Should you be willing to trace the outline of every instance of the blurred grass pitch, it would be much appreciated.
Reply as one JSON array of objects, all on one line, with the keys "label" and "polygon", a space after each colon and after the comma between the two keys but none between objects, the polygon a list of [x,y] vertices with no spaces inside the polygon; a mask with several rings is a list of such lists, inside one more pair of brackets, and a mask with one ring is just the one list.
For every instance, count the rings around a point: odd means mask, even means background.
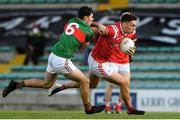
[{"label": "blurred grass pitch", "polygon": [[83,110],[79,111],[81,110],[0,110],[0,119],[180,119],[180,114],[177,112],[146,112],[146,114],[144,115],[127,115],[127,113],[125,112],[120,113],[122,114],[107,114],[104,112],[99,113],[90,115],[86,115]]}]

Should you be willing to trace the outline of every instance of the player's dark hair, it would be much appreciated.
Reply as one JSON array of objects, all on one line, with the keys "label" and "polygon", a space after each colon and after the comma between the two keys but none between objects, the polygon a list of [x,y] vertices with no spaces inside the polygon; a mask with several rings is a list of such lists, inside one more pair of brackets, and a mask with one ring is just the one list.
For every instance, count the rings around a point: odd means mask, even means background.
[{"label": "player's dark hair", "polygon": [[93,12],[92,8],[87,6],[85,6],[81,7],[78,11],[78,18],[82,19],[86,16],[90,16],[92,14],[90,13],[94,13]]},{"label": "player's dark hair", "polygon": [[130,14],[126,14],[122,16],[121,21],[122,22],[129,22],[135,20],[137,20],[137,17],[134,15]]},{"label": "player's dark hair", "polygon": [[127,12],[132,14],[132,11],[129,9],[122,9],[120,13],[121,16],[122,14]]}]

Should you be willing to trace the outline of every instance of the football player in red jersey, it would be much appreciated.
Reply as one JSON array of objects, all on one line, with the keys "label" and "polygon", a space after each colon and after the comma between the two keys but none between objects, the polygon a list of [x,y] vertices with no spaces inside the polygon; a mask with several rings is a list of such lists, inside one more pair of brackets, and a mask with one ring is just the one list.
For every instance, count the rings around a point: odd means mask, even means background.
[{"label": "football player in red jersey", "polygon": [[[117,72],[125,77],[128,82],[130,82],[130,67],[129,63],[131,62],[133,57],[132,55],[128,55],[124,53],[117,48],[114,48],[113,51],[113,53],[109,59],[109,62],[112,62],[112,67],[113,65],[115,69],[116,67],[116,72]],[[105,111],[108,115],[109,114],[113,113],[111,105],[111,101],[112,91],[114,84],[107,82],[106,88],[105,91],[105,103],[106,107]],[[119,95],[119,99],[117,103],[115,105],[115,112],[117,113],[121,113],[121,106],[123,102],[121,95],[120,93]],[[134,32],[130,34],[126,35],[128,36],[125,36],[133,40],[134,41],[136,41],[137,37],[136,31],[134,29]],[[128,9],[125,9],[121,11],[120,16],[121,14],[120,19],[121,19],[123,15],[128,14],[132,14],[132,11]]]},{"label": "football player in red jersey", "polygon": [[[129,68],[129,56],[126,54],[120,51],[119,46],[119,45],[123,38],[127,37],[131,34],[133,34],[136,28],[136,18],[134,15],[126,14],[122,16],[121,21],[111,25],[107,25],[108,35],[103,35],[100,36],[98,41],[91,53],[89,59],[90,74],[90,78],[93,82],[90,83],[93,84],[93,85],[89,85],[92,87],[94,85],[94,87],[97,85],[92,83],[98,83],[99,81],[99,77],[101,77],[112,83],[116,84],[116,85],[120,86],[122,98],[128,110],[128,114],[142,114],[146,113],[143,111],[139,111],[134,109],[131,103],[130,90],[129,85],[130,87],[130,77],[127,72],[128,72]],[[129,55],[133,55],[135,50],[134,51],[134,47],[129,50]],[[123,70],[123,74],[119,74],[119,67],[122,73]]]}]

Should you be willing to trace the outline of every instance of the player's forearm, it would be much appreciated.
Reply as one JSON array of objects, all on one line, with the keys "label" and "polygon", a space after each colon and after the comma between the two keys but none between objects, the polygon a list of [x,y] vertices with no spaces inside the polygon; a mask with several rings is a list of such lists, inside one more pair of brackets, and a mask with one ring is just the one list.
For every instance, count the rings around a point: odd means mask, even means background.
[{"label": "player's forearm", "polygon": [[92,31],[97,35],[99,34],[99,32],[97,27],[91,27]]},{"label": "player's forearm", "polygon": [[93,29],[94,33],[101,35],[107,35],[108,33],[107,29],[105,28],[107,27],[102,24],[97,22],[93,22],[91,26],[92,29],[93,27],[92,31]]},{"label": "player's forearm", "polygon": [[92,22],[91,27],[98,27],[100,23],[96,22]]}]

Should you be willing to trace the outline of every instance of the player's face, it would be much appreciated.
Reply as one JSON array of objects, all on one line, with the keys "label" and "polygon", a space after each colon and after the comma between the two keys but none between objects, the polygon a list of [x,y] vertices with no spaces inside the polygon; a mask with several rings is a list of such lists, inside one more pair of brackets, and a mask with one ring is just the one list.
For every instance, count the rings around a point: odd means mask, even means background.
[{"label": "player's face", "polygon": [[133,20],[134,21],[126,22],[124,24],[124,33],[128,34],[132,34],[136,29],[136,26],[137,22]]},{"label": "player's face", "polygon": [[93,14],[92,12],[91,15],[86,17],[85,20],[89,26],[91,25],[94,19]]}]

